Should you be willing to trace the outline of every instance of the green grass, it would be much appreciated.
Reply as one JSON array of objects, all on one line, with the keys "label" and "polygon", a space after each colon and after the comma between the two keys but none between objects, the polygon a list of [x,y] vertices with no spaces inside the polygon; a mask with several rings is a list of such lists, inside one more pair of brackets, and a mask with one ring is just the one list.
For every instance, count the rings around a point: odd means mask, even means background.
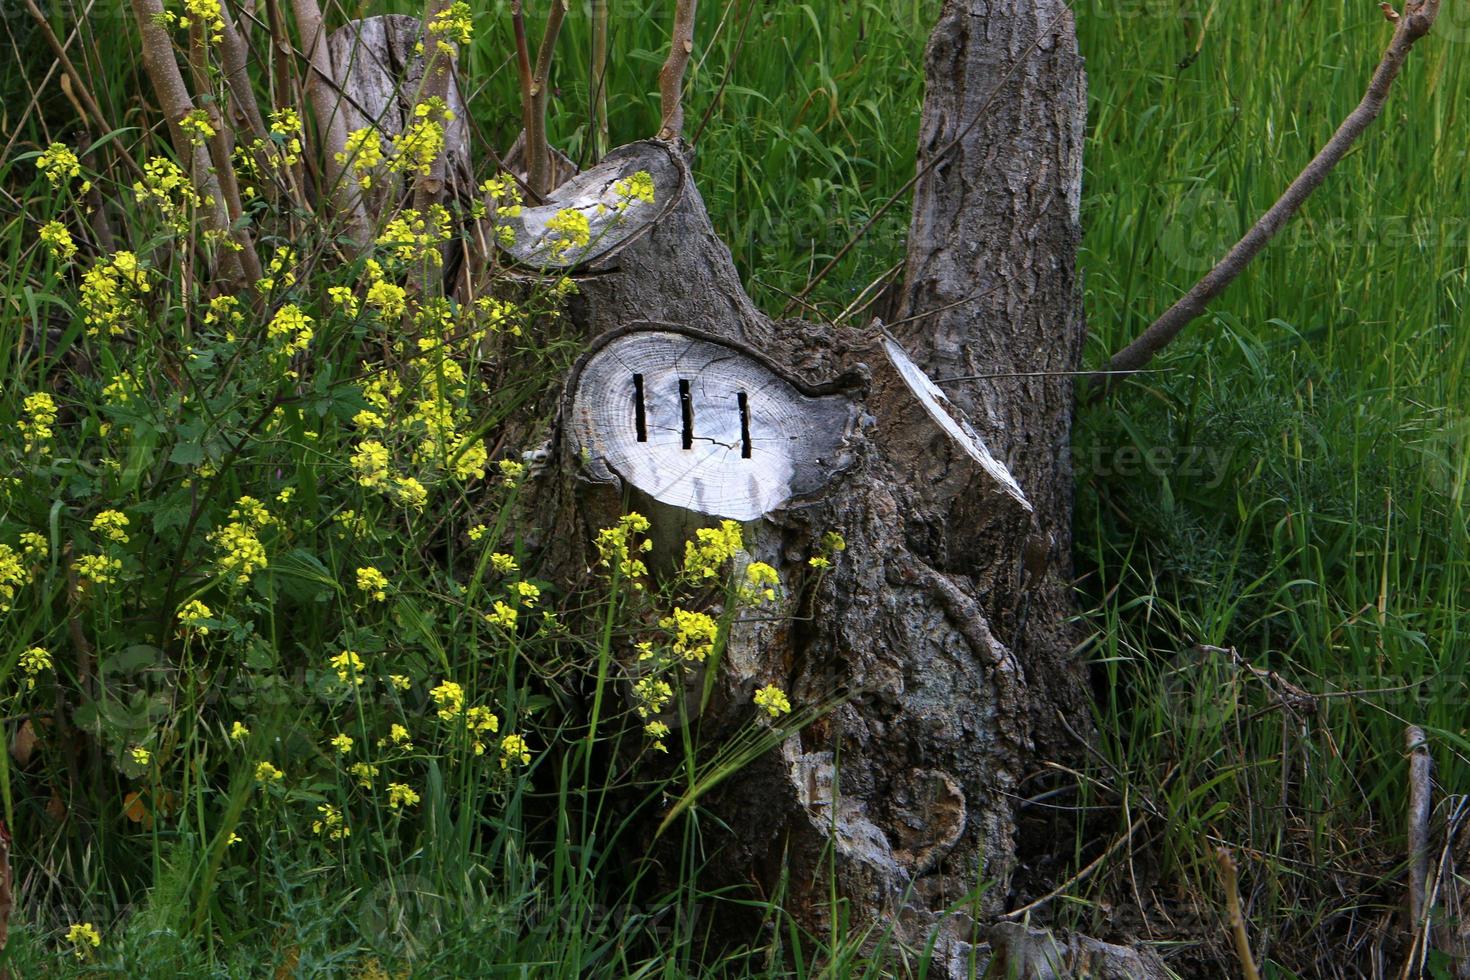
[{"label": "green grass", "polygon": [[[1193,955],[1224,960],[1212,846],[1236,846],[1254,939],[1270,976],[1327,976],[1397,927],[1392,914],[1403,895],[1404,723],[1429,727],[1442,788],[1462,791],[1470,772],[1465,716],[1470,595],[1470,393],[1467,389],[1470,217],[1465,216],[1470,94],[1463,31],[1447,12],[1449,30],[1417,50],[1384,116],[1266,255],[1173,348],[1107,403],[1078,410],[1076,565],[1099,685],[1099,755],[1077,800],[1102,807],[1082,823],[1061,819],[1080,868],[1145,811],[1141,833],[1055,907],[1060,921],[1105,932],[1110,908],[1139,896],[1174,915],[1196,911],[1206,923]],[[57,930],[91,915],[108,933],[103,964],[136,975],[250,975],[292,964],[300,976],[365,972],[372,956],[391,972],[412,959],[417,975],[481,974],[513,964],[539,976],[679,976],[709,937],[711,903],[684,869],[675,887],[650,891],[638,870],[612,875],[623,825],[583,792],[591,744],[562,771],[538,771],[532,792],[489,782],[430,793],[431,772],[414,774],[428,797],[421,833],[332,858],[288,838],[250,841],[260,859],[248,873],[210,861],[212,839],[240,784],[227,781],[199,798],[205,816],[146,842],[118,820],[95,836],[69,831],[23,865],[34,912],[11,940],[14,974],[64,971]],[[1078,10],[1091,87],[1084,210],[1088,364],[1098,366],[1176,298],[1289,181],[1359,98],[1388,32],[1375,8],[1313,3],[1262,13],[1238,5],[1088,4]],[[701,190],[758,302],[774,313],[912,173],[924,40],[937,3],[761,4],[703,4],[688,116]],[[6,409],[39,378],[80,371],[57,355],[76,338],[68,295],[31,244],[48,200],[28,163],[0,162],[0,349]],[[76,135],[74,115],[53,81],[22,126],[20,118],[51,62],[26,18],[0,13],[0,139],[20,132],[14,154]],[[614,143],[650,135],[657,127],[656,73],[669,29],[665,4],[615,5],[610,107]],[[133,146],[157,117],[141,109],[115,0],[99,0],[76,57],[107,117]],[[507,146],[516,126],[506,3],[490,6],[466,61],[473,123],[490,146]],[[804,947],[778,917],[769,945],[711,968],[732,975],[878,975],[893,965],[859,957],[862,936]],[[575,158],[586,154],[586,10],[573,8],[555,72],[551,136]],[[822,287],[815,302],[831,316],[902,257],[905,210],[897,207]],[[477,391],[487,424],[553,381],[568,352],[519,362],[520,388]],[[26,526],[64,528],[93,487],[73,481],[6,513]],[[480,580],[440,539],[413,538],[407,552],[443,569],[413,584],[427,596]],[[144,440],[124,452],[135,502],[185,497]],[[231,493],[311,458],[290,440],[260,457]],[[1283,686],[1192,646],[1223,646],[1322,700],[1282,704]],[[319,721],[322,706],[285,700],[280,719],[254,724],[259,736]],[[497,673],[481,683],[508,704],[525,703],[524,674]],[[467,663],[479,650],[453,633],[443,658]],[[292,642],[331,642],[325,614]],[[7,767],[2,785],[36,789],[36,776]],[[405,610],[383,639],[401,639],[417,620]],[[574,649],[549,644],[535,653],[570,660]],[[333,573],[360,557],[349,549],[330,558]],[[296,583],[301,609],[321,600]],[[147,698],[149,667],[130,683]],[[343,326],[341,351],[363,340]],[[192,930],[202,907],[213,929]]]}]

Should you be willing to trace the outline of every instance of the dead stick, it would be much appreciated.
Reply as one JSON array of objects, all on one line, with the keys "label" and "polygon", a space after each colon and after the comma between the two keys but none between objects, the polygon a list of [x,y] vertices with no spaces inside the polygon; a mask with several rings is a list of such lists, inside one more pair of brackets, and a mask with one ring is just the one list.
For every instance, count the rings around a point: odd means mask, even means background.
[{"label": "dead stick", "polygon": [[662,119],[658,137],[664,140],[677,140],[682,137],[684,117],[682,101],[684,75],[694,47],[693,34],[698,0],[677,0],[669,55],[660,72],[659,79]]},{"label": "dead stick", "polygon": [[1107,391],[1113,373],[1135,371],[1143,367],[1190,323],[1204,313],[1208,304],[1221,294],[1287,223],[1381,113],[1392,86],[1415,43],[1430,32],[1440,9],[1440,0],[1411,0],[1402,17],[1396,17],[1394,35],[1358,106],[1346,117],[1333,136],[1272,206],[1213,269],[1131,343],[1112,357],[1107,372],[1093,377],[1090,388],[1095,396]]},{"label": "dead stick", "polygon": [[1427,918],[1429,911],[1425,898],[1429,864],[1429,829],[1431,810],[1431,786],[1432,762],[1424,730],[1420,726],[1410,725],[1405,728],[1405,741],[1409,765],[1408,852],[1409,898],[1410,921],[1417,943],[1419,932],[1424,931],[1424,943],[1428,943]]},{"label": "dead stick", "polygon": [[1241,964],[1244,980],[1260,980],[1250,947],[1245,921],[1239,897],[1237,867],[1230,848],[1220,847],[1216,853],[1226,897],[1230,925],[1235,949]]}]

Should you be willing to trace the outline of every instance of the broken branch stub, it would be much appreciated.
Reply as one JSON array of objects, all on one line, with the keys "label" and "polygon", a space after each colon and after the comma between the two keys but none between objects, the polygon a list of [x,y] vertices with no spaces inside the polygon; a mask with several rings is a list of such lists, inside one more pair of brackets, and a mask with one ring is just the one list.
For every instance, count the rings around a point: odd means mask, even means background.
[{"label": "broken branch stub", "polygon": [[897,342],[885,332],[883,349],[903,383],[928,415],[996,484],[1002,491],[1011,497],[1029,514],[1034,509],[1007,467],[993,456],[984,442],[942,391],[914,362]]},{"label": "broken branch stub", "polygon": [[625,483],[661,503],[700,514],[743,521],[754,520],[796,499],[817,493],[851,463],[845,444],[858,417],[858,405],[842,394],[803,385],[760,356],[698,332],[670,325],[640,324],[603,336],[579,364],[569,388],[569,434],[573,453],[583,459],[585,474],[596,483]]},{"label": "broken branch stub", "polygon": [[[551,191],[541,206],[523,206],[516,215],[498,211],[493,217],[496,225],[514,232],[501,245],[516,262],[533,268],[567,270],[607,258],[648,231],[683,195],[684,169],[669,147],[651,140],[616,148],[603,161]],[[587,219],[588,233],[586,243],[577,243],[555,228],[554,219],[565,210],[576,211]],[[633,194],[633,176],[645,171],[652,181],[652,202]]]}]

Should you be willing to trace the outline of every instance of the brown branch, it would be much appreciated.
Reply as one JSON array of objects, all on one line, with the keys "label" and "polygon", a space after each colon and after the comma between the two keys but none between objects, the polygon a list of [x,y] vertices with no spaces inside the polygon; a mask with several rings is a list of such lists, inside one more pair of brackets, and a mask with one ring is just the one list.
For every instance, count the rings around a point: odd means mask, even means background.
[{"label": "brown branch", "polygon": [[527,183],[532,193],[543,198],[551,189],[555,170],[546,133],[546,111],[548,100],[549,73],[554,53],[554,48],[567,11],[567,0],[553,0],[528,90],[530,97],[526,100],[524,158],[527,169]]},{"label": "brown branch", "polygon": [[589,73],[591,84],[591,110],[590,114],[593,134],[593,163],[599,160],[610,150],[608,115],[607,83],[608,77],[608,43],[611,0],[592,0],[593,15]]},{"label": "brown branch", "polygon": [[221,65],[229,93],[229,108],[237,130],[247,130],[255,140],[265,141],[270,137],[258,105],[247,70],[249,51],[244,30],[252,19],[242,11],[239,30],[227,5],[222,1],[222,16],[224,24],[220,48]]},{"label": "brown branch", "polygon": [[349,239],[360,246],[366,244],[370,237],[370,224],[357,181],[349,175],[345,161],[347,132],[344,116],[340,110],[341,94],[317,0],[292,0],[302,44],[311,73],[307,93],[317,120],[318,156],[324,163],[329,192],[346,218],[346,233]]},{"label": "brown branch", "polygon": [[[1113,356],[1108,366],[1109,373],[1136,371],[1146,365],[1236,279],[1324,181],[1358,139],[1380,115],[1393,84],[1415,43],[1429,33],[1439,12],[1440,0],[1410,0],[1403,16],[1398,18],[1392,39],[1358,106],[1347,116],[1336,132],[1269,210],[1257,222],[1212,270],[1130,344]],[[1110,373],[1094,375],[1090,386],[1094,395],[1102,394],[1110,385]]]},{"label": "brown branch", "polygon": [[[233,158],[234,130],[221,119],[215,98],[201,98],[213,134],[209,138],[211,156],[234,239],[241,245],[240,260],[247,281],[255,282],[264,275],[251,235],[241,224],[243,209]],[[204,33],[205,27],[197,21],[189,27],[190,40],[188,60],[195,91],[202,94],[213,93],[209,72],[209,56]]]},{"label": "brown branch", "polygon": [[1244,980],[1261,980],[1252,954],[1238,890],[1237,866],[1229,848],[1221,847],[1215,851],[1224,888],[1233,942],[1240,962]]},{"label": "brown branch", "polygon": [[1410,921],[1417,945],[1421,930],[1424,935],[1423,941],[1427,944],[1428,938],[1427,918],[1428,914],[1425,892],[1429,875],[1429,829],[1431,809],[1431,786],[1432,762],[1424,730],[1420,726],[1410,725],[1405,728],[1405,741],[1409,764],[1408,852],[1408,880]]},{"label": "brown branch", "polygon": [[[180,123],[194,110],[194,105],[175,56],[170,38],[160,23],[164,12],[161,0],[132,0],[132,9],[142,37],[144,67],[164,112],[176,153],[184,163],[203,201],[203,219],[206,227],[225,235],[232,235],[231,224],[211,155],[207,147],[196,144]],[[218,258],[220,274],[243,286],[247,284],[242,255],[223,247]],[[255,249],[247,234],[234,235],[242,253]]]},{"label": "brown branch", "polygon": [[697,0],[676,0],[675,18],[668,57],[659,74],[662,117],[658,138],[666,140],[677,140],[682,137],[684,118],[682,94],[685,71],[694,47],[693,37]]}]

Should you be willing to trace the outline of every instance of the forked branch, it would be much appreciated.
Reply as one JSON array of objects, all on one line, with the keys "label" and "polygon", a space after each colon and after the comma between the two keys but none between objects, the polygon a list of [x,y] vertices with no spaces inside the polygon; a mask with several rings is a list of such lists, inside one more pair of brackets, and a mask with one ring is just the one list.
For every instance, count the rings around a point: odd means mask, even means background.
[{"label": "forked branch", "polygon": [[685,72],[694,47],[693,37],[697,0],[677,0],[669,55],[661,70],[659,78],[661,99],[662,119],[658,137],[665,140],[676,140],[682,137],[683,120],[682,92]]},{"label": "forked branch", "polygon": [[1140,370],[1190,323],[1204,313],[1209,303],[1223,292],[1293,216],[1382,112],[1390,91],[1414,45],[1430,32],[1438,16],[1441,0],[1410,0],[1401,17],[1385,4],[1385,12],[1396,29],[1359,105],[1347,116],[1336,132],[1269,210],[1255,223],[1221,261],[1134,341],[1113,356],[1106,371],[1092,375],[1091,385],[1094,395],[1105,391],[1114,375]]}]

